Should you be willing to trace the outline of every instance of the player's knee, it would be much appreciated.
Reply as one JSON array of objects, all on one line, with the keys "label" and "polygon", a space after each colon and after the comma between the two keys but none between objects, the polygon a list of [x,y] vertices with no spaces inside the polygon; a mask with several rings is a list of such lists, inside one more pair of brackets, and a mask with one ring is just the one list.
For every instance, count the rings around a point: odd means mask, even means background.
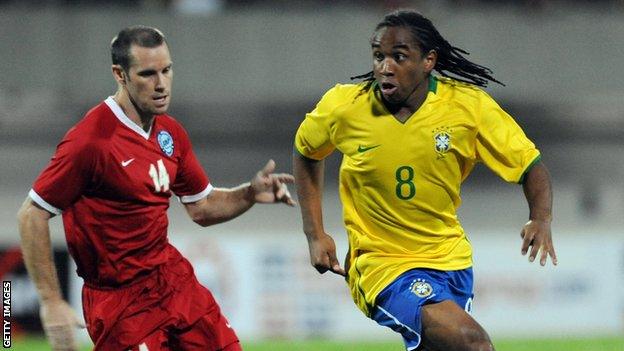
[{"label": "player's knee", "polygon": [[487,340],[487,341],[483,340],[471,343],[469,347],[465,350],[468,351],[495,351],[494,347],[491,342],[491,341]]},{"label": "player's knee", "polygon": [[472,328],[463,331],[463,340],[462,344],[465,345],[460,349],[463,351],[494,351],[495,349],[487,333],[481,328],[476,329]]}]

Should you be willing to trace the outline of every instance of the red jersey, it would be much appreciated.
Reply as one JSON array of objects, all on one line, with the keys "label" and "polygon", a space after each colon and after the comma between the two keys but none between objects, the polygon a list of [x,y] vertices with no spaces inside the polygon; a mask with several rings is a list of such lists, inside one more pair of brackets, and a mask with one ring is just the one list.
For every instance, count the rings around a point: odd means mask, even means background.
[{"label": "red jersey", "polygon": [[98,287],[113,287],[130,282],[148,273],[167,260],[171,250],[165,250],[169,245],[167,237],[169,199],[172,192],[184,203],[194,202],[209,194],[213,188],[194,154],[186,131],[170,115],[157,115],[148,133],[128,118],[113,98],[109,97],[102,103],[90,110],[81,121],[69,130],[59,145],[49,164],[39,176],[29,194],[36,203],[52,213],[62,214],[68,248],[78,267],[77,272],[84,279],[86,284]]}]

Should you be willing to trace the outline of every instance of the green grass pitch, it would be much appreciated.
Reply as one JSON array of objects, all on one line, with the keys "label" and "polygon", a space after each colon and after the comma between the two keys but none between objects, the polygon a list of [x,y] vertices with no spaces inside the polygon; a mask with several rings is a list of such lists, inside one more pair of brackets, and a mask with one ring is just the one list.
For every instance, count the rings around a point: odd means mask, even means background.
[{"label": "green grass pitch", "polygon": [[[579,339],[539,339],[495,340],[496,351],[624,351],[624,336],[618,337]],[[402,342],[398,338],[396,342],[342,342],[318,340],[290,341],[269,341],[259,342],[243,341],[242,346],[245,351],[358,351],[403,351]],[[39,351],[50,350],[42,337],[13,338],[11,350],[20,351]],[[85,346],[82,350],[90,350],[90,346]]]}]

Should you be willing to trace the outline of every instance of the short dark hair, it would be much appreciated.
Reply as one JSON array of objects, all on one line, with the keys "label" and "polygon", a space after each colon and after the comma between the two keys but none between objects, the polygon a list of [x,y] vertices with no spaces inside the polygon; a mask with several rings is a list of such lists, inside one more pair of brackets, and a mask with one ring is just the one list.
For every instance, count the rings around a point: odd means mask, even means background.
[{"label": "short dark hair", "polygon": [[151,48],[159,46],[166,42],[164,35],[161,31],[155,28],[141,25],[137,25],[123,29],[115,36],[111,42],[111,51],[112,63],[120,65],[124,71],[128,71],[130,64],[130,47],[133,44],[143,47]]},{"label": "short dark hair", "polygon": [[[385,27],[403,27],[409,29],[423,54],[427,54],[431,50],[435,50],[438,55],[438,59],[434,69],[443,76],[448,77],[464,82],[483,87],[487,86],[488,82],[493,82],[504,85],[492,76],[492,72],[489,68],[472,62],[466,59],[464,55],[470,55],[467,51],[451,45],[446,39],[442,37],[431,21],[416,11],[410,10],[399,10],[386,15],[380,23],[376,26],[375,31],[376,32]],[[373,71],[369,73],[354,77],[351,79],[363,79],[370,82],[374,80]]]}]

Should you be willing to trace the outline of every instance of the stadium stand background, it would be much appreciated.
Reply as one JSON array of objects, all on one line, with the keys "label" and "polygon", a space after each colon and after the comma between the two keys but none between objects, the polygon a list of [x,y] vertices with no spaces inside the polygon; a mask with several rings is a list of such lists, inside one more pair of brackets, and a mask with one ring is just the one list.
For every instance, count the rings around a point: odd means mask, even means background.
[{"label": "stadium stand background", "polygon": [[[415,7],[431,18],[448,41],[471,52],[470,59],[491,68],[506,87],[494,85],[486,89],[511,113],[540,148],[553,177],[555,193],[554,234],[566,280],[552,291],[577,297],[588,291],[587,285],[608,284],[594,299],[617,303],[605,325],[597,317],[587,333],[622,333],[624,326],[624,244],[622,236],[624,205],[624,73],[621,64],[624,53],[624,5],[622,1],[344,1],[107,1],[105,6],[97,1],[22,1],[0,0],[0,61],[3,66],[0,95],[0,245],[8,251],[18,243],[15,214],[36,175],[46,164],[62,134],[83,115],[86,110],[114,92],[115,86],[111,78],[108,43],[121,27],[138,23],[160,27],[169,38],[175,70],[172,112],[187,128],[201,161],[216,186],[230,186],[246,180],[269,158],[275,158],[279,169],[290,171],[292,138],[298,124],[328,87],[370,70],[369,38],[373,28],[387,10],[398,6]],[[285,256],[263,257],[268,291],[261,302],[287,316],[274,321],[266,311],[265,330],[240,328],[247,337],[271,336],[272,326],[301,322],[290,307],[271,297],[285,279],[312,278],[316,271],[306,266],[307,252],[297,209],[256,208],[233,222],[203,230],[189,222],[176,200],[171,203],[171,236],[185,247],[197,240],[216,240],[237,263],[253,263],[249,256],[260,250],[283,252],[287,244],[303,256],[295,259],[301,271],[281,271]],[[530,278],[540,268],[528,266],[520,256],[518,233],[528,214],[520,187],[504,183],[480,166],[464,185],[460,216],[473,242],[486,248],[509,247],[511,255],[503,258],[524,266],[522,273]],[[341,255],[345,250],[335,181],[340,158],[334,155],[328,160],[326,208],[328,212],[326,222],[340,242]],[[246,295],[232,302],[227,295],[243,289],[222,276],[214,260],[199,268],[221,298],[225,309],[237,314],[238,303],[254,298]],[[288,330],[334,337],[322,325],[337,322],[327,318],[330,310],[319,302],[313,318]],[[333,289],[344,309],[360,320],[338,280],[313,280],[314,284]],[[477,282],[481,271],[490,272],[498,255],[475,247]],[[64,242],[59,219],[53,221],[53,241],[62,250]],[[597,264],[616,281],[591,280],[602,272],[586,265]],[[225,256],[205,241],[207,248],[194,256]],[[601,305],[591,305],[577,312],[600,316]],[[487,297],[499,282],[493,280],[481,284]],[[565,323],[563,328],[545,329],[546,335],[565,333]],[[544,279],[555,279],[557,272],[548,268]],[[33,294],[23,303],[25,310],[32,309]],[[517,335],[503,327],[499,334]],[[507,282],[510,290],[517,289],[516,283]],[[319,294],[312,285],[304,290]]]}]

